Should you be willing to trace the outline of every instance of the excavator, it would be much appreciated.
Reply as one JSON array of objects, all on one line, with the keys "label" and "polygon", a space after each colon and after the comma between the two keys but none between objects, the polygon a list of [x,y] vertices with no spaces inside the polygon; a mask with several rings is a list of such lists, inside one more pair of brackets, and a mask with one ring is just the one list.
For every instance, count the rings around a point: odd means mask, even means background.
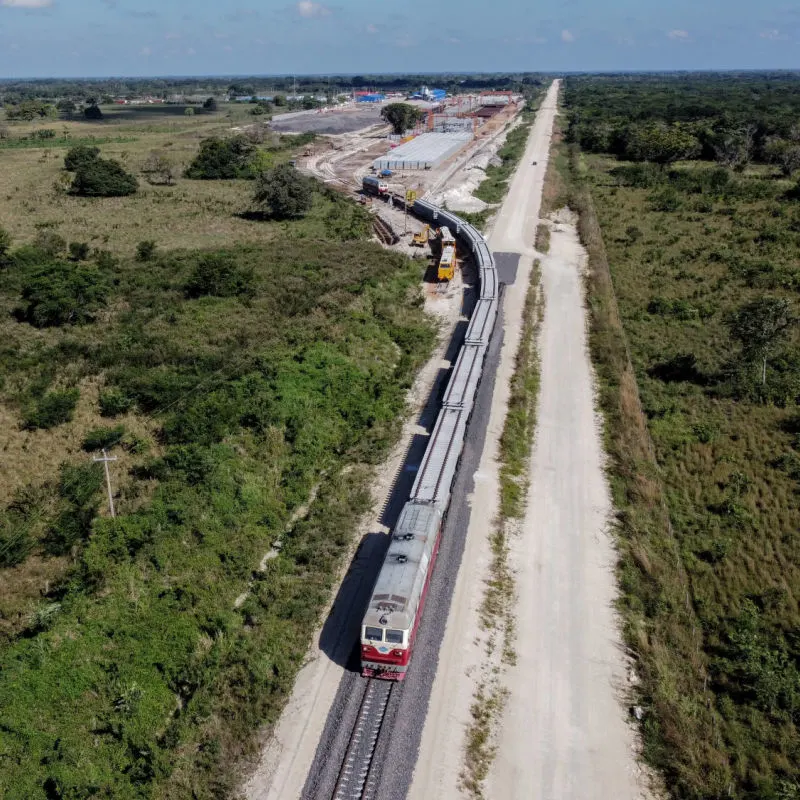
[{"label": "excavator", "polygon": [[411,244],[416,246],[420,246],[424,247],[428,243],[430,235],[430,225],[426,224],[420,232],[415,233],[412,239]]}]

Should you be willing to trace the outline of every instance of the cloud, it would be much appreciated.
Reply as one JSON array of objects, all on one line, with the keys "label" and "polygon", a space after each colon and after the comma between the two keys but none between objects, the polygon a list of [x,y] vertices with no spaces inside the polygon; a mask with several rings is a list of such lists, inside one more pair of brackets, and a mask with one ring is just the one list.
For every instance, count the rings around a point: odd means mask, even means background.
[{"label": "cloud", "polygon": [[53,6],[53,0],[0,0],[0,6],[7,7],[13,7],[30,9],[45,8]]},{"label": "cloud", "polygon": [[789,37],[782,33],[777,29],[768,29],[770,30],[765,30],[760,33],[760,38],[771,40],[784,40]]},{"label": "cloud", "polygon": [[561,40],[566,43],[571,43],[575,41],[575,36],[569,29],[565,29],[561,31]]},{"label": "cloud", "polygon": [[149,57],[152,53],[152,49],[148,46],[143,46],[140,51],[140,55],[147,57]]},{"label": "cloud", "polygon": [[196,50],[194,48],[190,47],[186,49],[186,54],[190,56],[196,54]]},{"label": "cloud", "polygon": [[300,0],[296,5],[297,10],[301,17],[308,18],[326,16],[331,13],[329,9],[320,3],[313,2],[313,0]]},{"label": "cloud", "polygon": [[674,29],[667,32],[666,35],[670,39],[678,41],[687,41],[689,38],[689,34],[687,31],[679,29]]},{"label": "cloud", "polygon": [[233,47],[229,45],[227,45],[223,47],[223,50],[226,52],[231,52],[233,51]]},{"label": "cloud", "polygon": [[371,23],[366,26],[366,32],[370,34],[374,34],[378,33],[378,27]]},{"label": "cloud", "polygon": [[179,39],[181,38],[181,34],[172,32],[169,32],[164,35],[165,40],[172,40]]}]

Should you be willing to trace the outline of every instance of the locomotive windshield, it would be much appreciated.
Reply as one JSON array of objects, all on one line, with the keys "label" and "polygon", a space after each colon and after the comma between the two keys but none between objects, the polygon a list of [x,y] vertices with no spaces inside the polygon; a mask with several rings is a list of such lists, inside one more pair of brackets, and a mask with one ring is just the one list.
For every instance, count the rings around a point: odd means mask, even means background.
[{"label": "locomotive windshield", "polygon": [[383,641],[383,629],[369,626],[365,626],[364,633],[364,638],[368,640],[375,641]]},{"label": "locomotive windshield", "polygon": [[386,631],[386,640],[388,643],[403,644],[403,630],[397,630],[391,629]]}]

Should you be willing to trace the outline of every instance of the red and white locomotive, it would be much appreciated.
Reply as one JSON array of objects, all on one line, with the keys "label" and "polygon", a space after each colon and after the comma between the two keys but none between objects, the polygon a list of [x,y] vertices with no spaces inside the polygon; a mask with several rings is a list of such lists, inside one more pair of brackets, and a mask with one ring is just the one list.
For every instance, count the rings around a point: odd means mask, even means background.
[{"label": "red and white locomotive", "polygon": [[436,556],[438,551],[442,516],[436,506],[410,501],[404,507],[392,534],[391,542],[362,623],[361,636],[362,676],[402,680],[405,676],[413,644],[423,609]]}]

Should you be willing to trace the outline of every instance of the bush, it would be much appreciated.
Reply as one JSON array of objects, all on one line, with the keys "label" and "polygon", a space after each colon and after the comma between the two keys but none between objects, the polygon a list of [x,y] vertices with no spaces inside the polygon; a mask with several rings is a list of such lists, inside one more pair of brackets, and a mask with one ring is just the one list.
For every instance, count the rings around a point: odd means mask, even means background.
[{"label": "bush", "polygon": [[0,568],[6,568],[14,566],[23,562],[33,548],[34,542],[26,525],[16,520],[10,514],[5,517],[0,517]]},{"label": "bush", "polygon": [[90,452],[108,448],[120,442],[125,433],[125,425],[121,425],[99,427],[91,430],[86,434],[82,442],[81,446],[83,450]]},{"label": "bush", "polygon": [[72,194],[93,197],[104,197],[125,196],[135,193],[138,187],[137,179],[129,173],[116,161],[97,158],[79,167],[76,173],[70,190]]},{"label": "bush", "polygon": [[99,398],[100,414],[105,417],[114,417],[128,412],[132,407],[134,403],[132,399],[116,388],[112,388],[101,392]]},{"label": "bush", "polygon": [[91,104],[91,105],[84,109],[84,116],[86,120],[91,120],[95,121],[104,119],[101,109],[95,104]]},{"label": "bush", "polygon": [[254,177],[251,161],[255,153],[255,148],[245,136],[239,135],[224,139],[212,137],[201,142],[200,150],[185,172],[186,178],[207,180],[220,179],[250,178]]},{"label": "bush", "polygon": [[55,555],[65,555],[77,544],[88,537],[98,506],[98,495],[103,483],[103,472],[99,464],[91,463],[78,466],[62,464],[59,486],[59,494],[63,502],[64,509],[55,520],[48,531],[44,542],[48,553]]},{"label": "bush", "polygon": [[301,174],[289,164],[281,164],[273,169],[263,173],[258,178],[253,200],[257,208],[267,216],[276,219],[284,219],[303,216],[311,209],[313,201],[313,184],[311,179]]},{"label": "bush", "polygon": [[5,266],[9,260],[9,253],[12,242],[12,237],[6,230],[0,227],[0,267]]},{"label": "bush", "polygon": [[88,259],[90,250],[90,245],[86,242],[71,242],[69,245],[69,252],[71,260],[76,261],[84,261]]},{"label": "bush", "polygon": [[152,240],[144,240],[139,242],[136,248],[136,260],[140,262],[145,262],[152,261],[155,256],[156,248],[156,243]]},{"label": "bush", "polygon": [[218,110],[218,105],[216,99],[212,97],[208,97],[203,104],[203,109],[207,111],[214,112]]},{"label": "bush", "polygon": [[71,421],[79,398],[79,390],[75,389],[54,390],[47,393],[37,400],[24,416],[24,427],[28,429],[49,429],[58,425]]},{"label": "bush", "polygon": [[81,324],[92,320],[96,309],[105,304],[108,288],[105,278],[98,270],[88,265],[55,262],[40,269],[27,279],[22,288],[22,299],[28,302],[22,313],[22,317],[35,327],[51,327],[69,324]]},{"label": "bush", "polygon": [[200,257],[185,287],[187,296],[193,298],[208,296],[226,297],[253,294],[254,277],[251,270],[240,268],[232,256],[224,254],[208,254]]},{"label": "bush", "polygon": [[76,171],[81,167],[96,160],[100,154],[99,148],[93,146],[81,145],[77,145],[69,150],[66,155],[64,161],[64,169],[68,171]]}]

